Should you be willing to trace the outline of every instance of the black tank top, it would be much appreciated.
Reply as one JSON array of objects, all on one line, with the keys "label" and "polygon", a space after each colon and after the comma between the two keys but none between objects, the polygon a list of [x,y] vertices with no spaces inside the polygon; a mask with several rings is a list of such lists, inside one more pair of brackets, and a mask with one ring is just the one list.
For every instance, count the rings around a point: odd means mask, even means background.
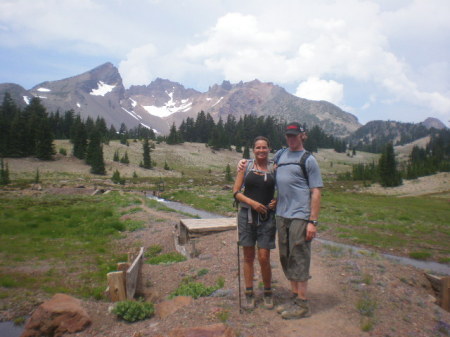
[{"label": "black tank top", "polygon": [[267,180],[264,182],[265,176],[264,174],[260,175],[250,170],[244,179],[245,187],[244,195],[264,205],[268,205],[273,198],[275,189],[275,180],[273,174],[266,172]]}]

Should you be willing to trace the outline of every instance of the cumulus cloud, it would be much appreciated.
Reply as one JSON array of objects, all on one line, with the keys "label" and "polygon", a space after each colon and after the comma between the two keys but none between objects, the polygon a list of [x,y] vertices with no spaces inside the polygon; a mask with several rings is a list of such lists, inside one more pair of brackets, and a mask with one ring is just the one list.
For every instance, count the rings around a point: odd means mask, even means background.
[{"label": "cumulus cloud", "polygon": [[121,61],[119,65],[119,70],[122,75],[125,87],[133,84],[136,85],[148,84],[154,79],[155,73],[154,60],[158,50],[152,44],[148,44],[133,49],[127,54],[125,60]]},{"label": "cumulus cloud", "polygon": [[[300,96],[322,94],[316,99],[325,99],[337,104],[376,113],[375,109],[385,102],[403,102],[450,118],[449,83],[450,73],[448,43],[450,36],[450,2],[446,0],[406,0],[399,2],[371,0],[278,0],[230,0],[225,2],[189,0],[183,2],[124,0],[1,0],[0,5],[0,48],[10,48],[36,46],[53,51],[73,51],[81,55],[105,55],[105,61],[120,60],[119,67],[125,84],[147,84],[156,77],[170,78],[189,86],[205,87],[225,79],[234,82],[257,79],[295,88]],[[351,101],[352,86],[357,87],[371,87],[363,93],[367,96]],[[376,100],[368,97],[376,91]]]},{"label": "cumulus cloud", "polygon": [[333,80],[323,80],[316,77],[310,77],[305,81],[300,84],[297,89],[295,95],[299,97],[308,99],[313,100],[323,100],[328,101],[336,105],[340,105],[342,102],[344,90],[342,84],[337,82]]}]

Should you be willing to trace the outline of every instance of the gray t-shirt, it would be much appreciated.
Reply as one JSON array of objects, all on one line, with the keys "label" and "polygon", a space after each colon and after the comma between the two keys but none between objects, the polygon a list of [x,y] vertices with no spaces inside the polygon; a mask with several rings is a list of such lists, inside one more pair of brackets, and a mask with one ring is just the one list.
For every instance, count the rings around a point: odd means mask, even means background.
[{"label": "gray t-shirt", "polygon": [[[309,180],[309,186],[300,166],[298,165],[284,165],[277,168],[276,175],[276,184],[278,192],[276,214],[285,218],[309,219],[310,213],[311,194],[309,189],[323,187],[323,183],[319,166],[315,158],[311,155],[307,159],[305,164]],[[278,159],[278,165],[288,163],[299,163],[302,156],[305,151],[292,151],[286,148]]]}]

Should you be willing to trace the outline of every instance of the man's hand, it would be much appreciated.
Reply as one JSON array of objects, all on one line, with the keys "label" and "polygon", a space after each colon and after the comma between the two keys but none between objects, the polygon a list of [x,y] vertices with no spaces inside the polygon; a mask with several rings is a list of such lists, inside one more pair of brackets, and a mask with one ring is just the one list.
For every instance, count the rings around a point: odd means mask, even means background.
[{"label": "man's hand", "polygon": [[276,208],[277,201],[276,199],[272,199],[268,206],[269,206],[269,207],[271,210],[275,210]]},{"label": "man's hand", "polygon": [[310,241],[314,238],[316,237],[317,232],[317,228],[312,223],[308,223],[307,226],[306,237],[306,241]]},{"label": "man's hand", "polygon": [[241,159],[238,163],[237,167],[237,171],[239,172],[244,170],[246,166],[247,162],[247,159]]}]

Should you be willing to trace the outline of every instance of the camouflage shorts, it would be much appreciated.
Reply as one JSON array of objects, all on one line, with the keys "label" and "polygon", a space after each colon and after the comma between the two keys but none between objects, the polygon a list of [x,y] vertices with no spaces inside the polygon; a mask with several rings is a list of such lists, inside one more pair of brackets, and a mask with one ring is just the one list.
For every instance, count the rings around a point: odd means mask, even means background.
[{"label": "camouflage shorts", "polygon": [[289,219],[278,216],[276,218],[276,222],[278,233],[278,239],[280,260],[284,273],[288,280],[292,281],[303,282],[311,278],[309,271],[310,271],[311,253],[311,241],[306,241],[306,235],[307,221],[300,219]]}]

